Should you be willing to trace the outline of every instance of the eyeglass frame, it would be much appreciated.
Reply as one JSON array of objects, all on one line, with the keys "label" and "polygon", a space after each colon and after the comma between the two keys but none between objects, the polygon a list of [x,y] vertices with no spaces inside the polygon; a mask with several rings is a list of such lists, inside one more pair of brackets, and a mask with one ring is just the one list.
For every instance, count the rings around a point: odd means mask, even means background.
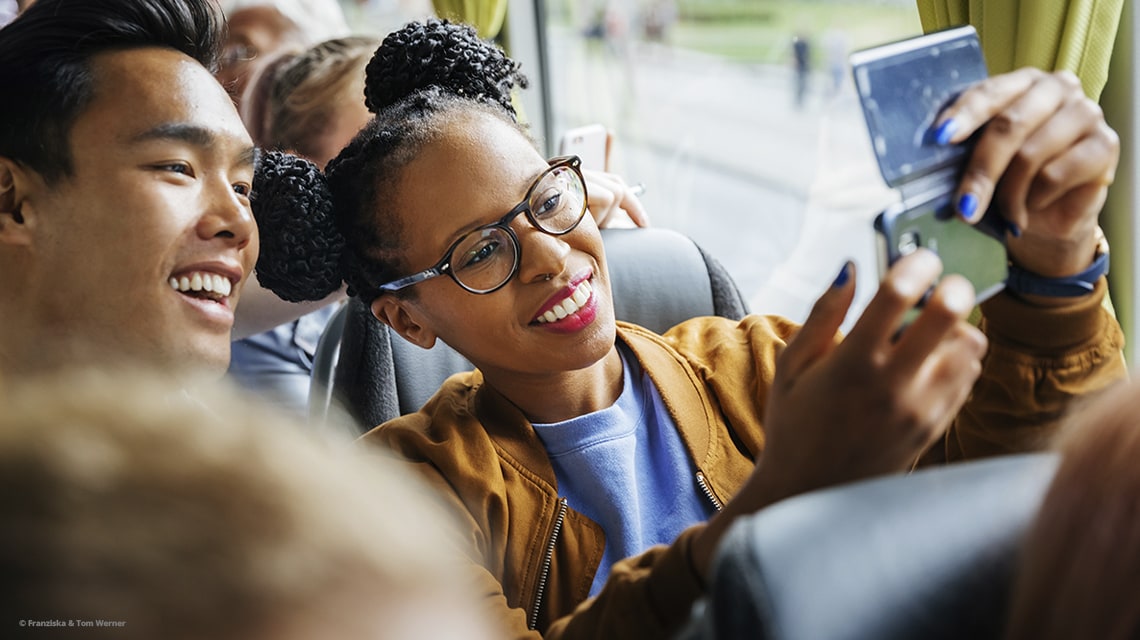
[{"label": "eyeglass frame", "polygon": [[[517,274],[522,258],[522,244],[514,230],[510,227],[510,223],[521,214],[525,213],[528,221],[532,227],[545,234],[556,237],[565,235],[576,229],[584,218],[587,211],[587,187],[581,171],[581,158],[576,155],[550,157],[547,169],[537,176],[528,189],[524,198],[496,222],[481,226],[465,233],[452,243],[438,262],[428,268],[418,272],[377,286],[381,292],[395,292],[436,277],[447,275],[459,286],[470,293],[481,295],[492,293],[507,285]],[[455,249],[469,236],[493,228],[502,229],[508,234],[515,246],[514,264],[503,282],[488,290],[476,290],[464,284],[455,274],[451,264]],[[575,173],[582,187],[582,209],[576,221],[566,230],[559,232],[551,232],[538,223],[529,204],[535,190],[547,175],[560,167],[568,167]]]}]

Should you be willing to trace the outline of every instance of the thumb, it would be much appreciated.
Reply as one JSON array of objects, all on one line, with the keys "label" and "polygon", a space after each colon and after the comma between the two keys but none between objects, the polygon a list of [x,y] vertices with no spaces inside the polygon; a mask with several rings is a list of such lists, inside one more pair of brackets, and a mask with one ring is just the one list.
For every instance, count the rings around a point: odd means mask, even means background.
[{"label": "thumb", "polygon": [[847,261],[830,287],[818,298],[805,322],[781,355],[777,371],[779,375],[795,379],[819,359],[831,351],[836,343],[836,336],[847,314],[854,296],[855,266],[852,261]]}]

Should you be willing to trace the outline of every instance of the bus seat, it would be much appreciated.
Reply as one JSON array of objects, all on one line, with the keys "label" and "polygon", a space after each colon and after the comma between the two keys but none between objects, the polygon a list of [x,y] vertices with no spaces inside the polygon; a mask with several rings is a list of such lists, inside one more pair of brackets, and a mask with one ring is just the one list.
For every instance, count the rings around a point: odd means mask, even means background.
[{"label": "bus seat", "polygon": [[1054,452],[1005,456],[921,470],[912,474],[885,477],[812,492],[776,504],[732,525],[715,557],[710,594],[700,601],[681,640],[737,639],[808,640],[1001,639],[1020,541],[1040,506],[1059,461]]},{"label": "bus seat", "polygon": [[[337,313],[344,316],[330,325],[341,335],[332,334],[318,345],[310,397],[310,416],[320,420],[328,415],[329,402],[340,403],[362,431],[392,418],[418,410],[450,374],[473,369],[472,365],[446,344],[438,343],[429,351],[408,343],[374,318],[367,307],[353,298]],[[614,295],[616,317],[661,332],[688,318],[712,314],[740,320],[749,310],[728,271],[684,234],[664,228],[604,229],[602,233]],[[320,357],[335,350],[339,357]]]},{"label": "bus seat", "polygon": [[317,343],[314,353],[313,364],[308,396],[308,422],[314,425],[323,425],[328,423],[330,410],[333,404],[332,377],[339,358],[339,349],[347,318],[347,304],[341,304],[340,308],[331,316]]}]

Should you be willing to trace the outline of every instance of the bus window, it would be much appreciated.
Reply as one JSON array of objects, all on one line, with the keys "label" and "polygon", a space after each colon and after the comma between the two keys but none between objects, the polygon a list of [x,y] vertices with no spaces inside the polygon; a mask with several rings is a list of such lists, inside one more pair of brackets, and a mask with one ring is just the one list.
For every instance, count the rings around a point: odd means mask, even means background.
[{"label": "bus window", "polygon": [[878,174],[845,60],[851,50],[921,33],[914,0],[859,2],[765,3],[739,1],[671,0],[589,2],[540,0],[545,44],[545,92],[549,100],[548,139],[556,140],[559,131],[591,123],[603,123],[615,134],[611,169],[647,187],[643,199],[655,224],[685,232],[726,266],[754,311],[781,314],[800,321],[846,259],[855,259],[860,276],[858,306],[874,291],[877,271],[871,219],[895,198]]}]

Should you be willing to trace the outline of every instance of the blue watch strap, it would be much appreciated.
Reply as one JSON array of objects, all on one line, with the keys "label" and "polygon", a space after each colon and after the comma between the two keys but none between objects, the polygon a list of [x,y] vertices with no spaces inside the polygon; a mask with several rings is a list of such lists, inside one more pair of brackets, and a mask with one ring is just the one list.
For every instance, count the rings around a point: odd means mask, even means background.
[{"label": "blue watch strap", "polygon": [[1062,278],[1045,278],[1011,264],[1009,267],[1006,288],[1015,293],[1059,297],[1076,297],[1091,293],[1100,277],[1108,273],[1109,265],[1109,255],[1107,251],[1098,252],[1091,266],[1078,274]]}]

